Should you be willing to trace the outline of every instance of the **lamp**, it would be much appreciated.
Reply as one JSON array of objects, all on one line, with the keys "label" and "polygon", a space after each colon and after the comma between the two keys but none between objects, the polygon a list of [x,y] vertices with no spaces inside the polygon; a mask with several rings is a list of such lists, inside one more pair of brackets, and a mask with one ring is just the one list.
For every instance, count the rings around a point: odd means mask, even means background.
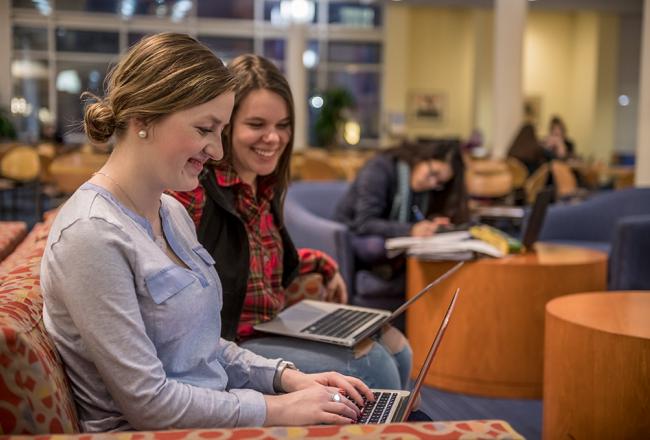
[{"label": "lamp", "polygon": [[314,2],[307,0],[282,0],[280,3],[280,16],[283,21],[287,23],[302,24],[306,24],[313,21],[315,14],[315,6]]}]

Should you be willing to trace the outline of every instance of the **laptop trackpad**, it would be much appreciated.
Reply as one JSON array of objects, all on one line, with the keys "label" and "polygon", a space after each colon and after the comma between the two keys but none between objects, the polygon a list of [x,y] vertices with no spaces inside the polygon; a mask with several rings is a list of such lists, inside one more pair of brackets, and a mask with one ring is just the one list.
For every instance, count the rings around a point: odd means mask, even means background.
[{"label": "laptop trackpad", "polygon": [[301,331],[310,323],[320,318],[325,314],[329,312],[329,307],[319,307],[315,305],[307,303],[303,301],[292,307],[287,308],[276,317],[277,324],[280,324],[289,329],[296,331]]}]

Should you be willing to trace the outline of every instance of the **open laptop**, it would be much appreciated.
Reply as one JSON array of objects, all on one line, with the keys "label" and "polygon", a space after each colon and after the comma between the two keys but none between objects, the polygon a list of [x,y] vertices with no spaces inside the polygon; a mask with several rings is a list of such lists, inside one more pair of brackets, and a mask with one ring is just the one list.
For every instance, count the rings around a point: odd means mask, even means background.
[{"label": "open laptop", "polygon": [[385,310],[310,300],[303,300],[287,308],[278,314],[274,319],[254,326],[256,330],[269,333],[317,341],[349,347],[353,347],[360,341],[379,330],[383,325],[392,321],[400,315],[434,286],[438,284],[455,272],[462,266],[462,261],[433,281],[393,312]]},{"label": "open laptop", "polygon": [[388,390],[372,389],[376,400],[372,403],[366,402],[361,415],[357,422],[361,424],[376,424],[406,421],[412,411],[418,396],[424,380],[428,372],[448,325],[450,317],[455,307],[456,302],[460,289],[456,288],[450,303],[428,352],[427,356],[423,365],[419,372],[414,385],[412,391],[394,390]]},{"label": "open laptop", "polygon": [[532,208],[531,213],[525,226],[522,236],[522,245],[528,250],[532,250],[532,246],[538,239],[543,225],[547,210],[553,196],[553,189],[549,187],[544,189],[538,193]]}]

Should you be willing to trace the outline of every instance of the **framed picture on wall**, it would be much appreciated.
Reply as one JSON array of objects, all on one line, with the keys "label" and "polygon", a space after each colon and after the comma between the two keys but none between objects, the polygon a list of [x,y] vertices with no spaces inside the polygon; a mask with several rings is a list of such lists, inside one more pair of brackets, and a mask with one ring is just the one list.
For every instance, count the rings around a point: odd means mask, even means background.
[{"label": "framed picture on wall", "polygon": [[541,127],[541,120],[542,100],[541,96],[537,95],[531,95],[524,98],[524,113],[525,121],[530,123],[534,125],[538,131]]},{"label": "framed picture on wall", "polygon": [[411,121],[424,124],[433,123],[438,123],[444,120],[446,109],[446,96],[442,93],[430,91],[411,91],[408,95],[408,114]]}]

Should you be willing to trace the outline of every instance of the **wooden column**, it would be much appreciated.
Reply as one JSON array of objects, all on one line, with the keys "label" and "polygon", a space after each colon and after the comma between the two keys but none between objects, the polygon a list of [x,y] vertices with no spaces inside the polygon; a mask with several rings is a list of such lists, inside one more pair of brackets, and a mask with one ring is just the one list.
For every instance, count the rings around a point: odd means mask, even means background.
[{"label": "wooden column", "polygon": [[635,182],[636,186],[650,186],[650,0],[645,0],[644,5],[644,12],[642,32],[641,57],[641,65],[639,95],[639,108],[637,130],[637,138],[636,159]]}]

